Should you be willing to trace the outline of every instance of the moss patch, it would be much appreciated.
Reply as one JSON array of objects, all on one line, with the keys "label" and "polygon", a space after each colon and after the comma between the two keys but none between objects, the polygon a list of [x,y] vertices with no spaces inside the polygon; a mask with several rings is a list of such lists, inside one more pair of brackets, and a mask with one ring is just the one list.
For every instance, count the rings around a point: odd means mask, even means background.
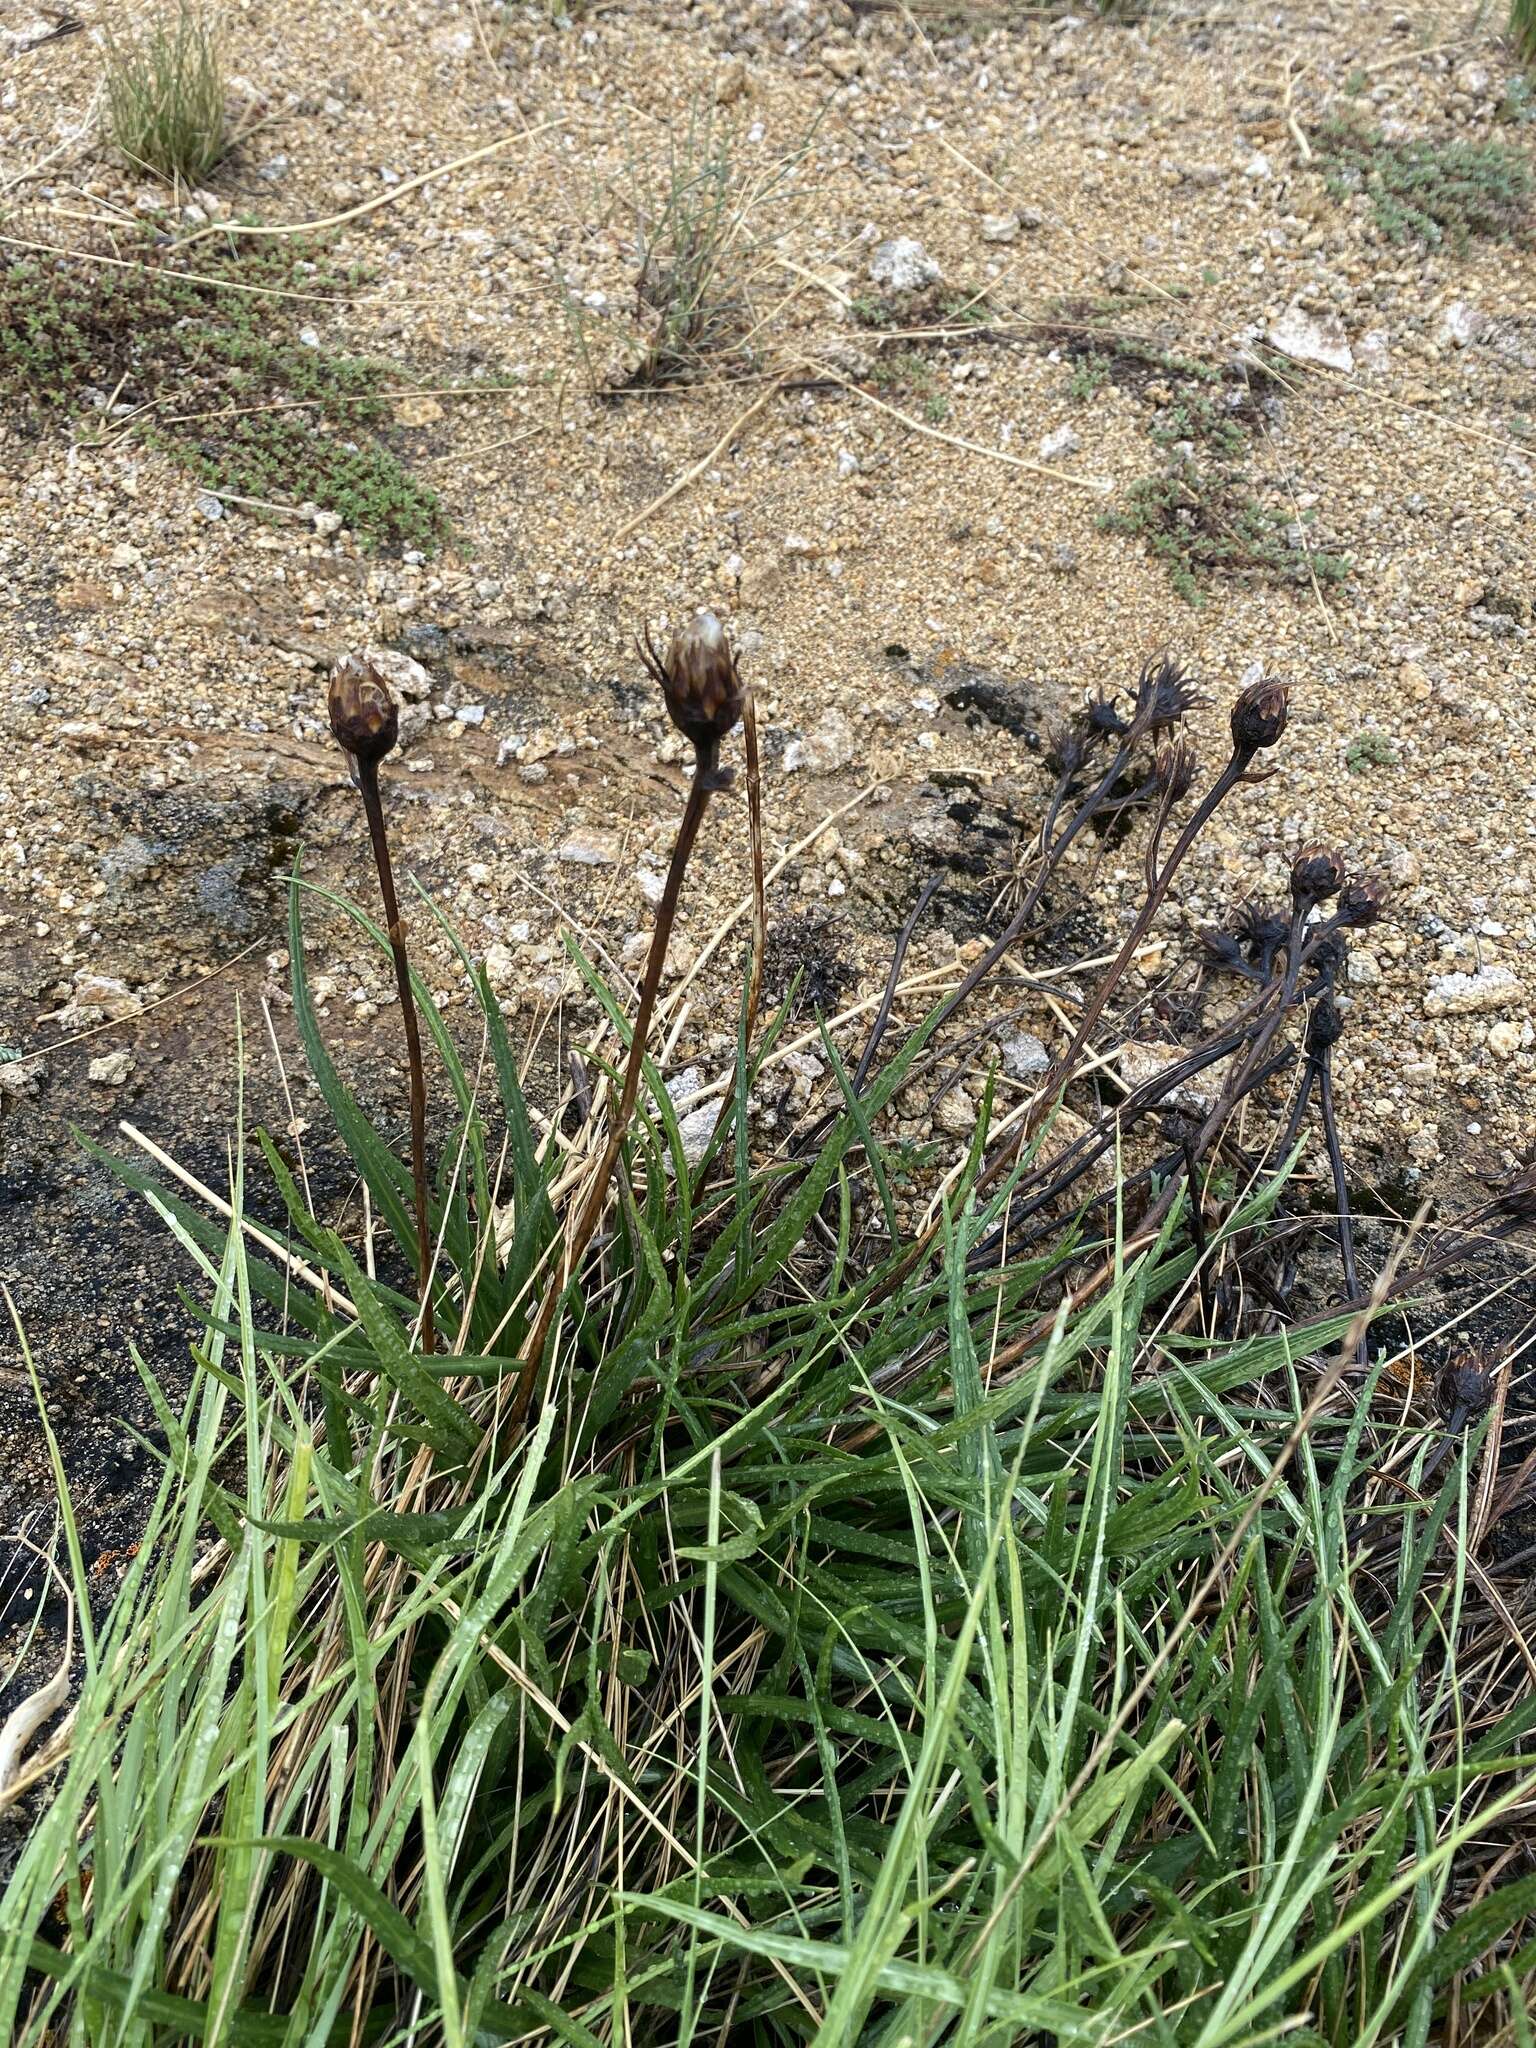
[{"label": "moss patch", "polygon": [[300,339],[304,321],[359,280],[331,265],[315,244],[256,245],[231,236],[174,261],[148,245],[112,260],[32,254],[0,258],[0,399],[38,418],[52,411],[103,416],[106,401],[136,409],[138,436],[169,453],[209,489],[288,506],[307,504],[335,513],[366,547],[431,547],[443,537],[446,522],[436,493],[413,478],[381,433],[391,417],[387,394],[407,381],[381,359],[333,352]]},{"label": "moss patch", "polygon": [[1380,132],[1348,118],[1325,123],[1313,136],[1330,194],[1339,199],[1361,190],[1368,194],[1378,228],[1391,243],[1420,242],[1432,248],[1445,244],[1462,251],[1475,239],[1530,243],[1536,194],[1536,171],[1525,154],[1501,142],[1386,141]]}]

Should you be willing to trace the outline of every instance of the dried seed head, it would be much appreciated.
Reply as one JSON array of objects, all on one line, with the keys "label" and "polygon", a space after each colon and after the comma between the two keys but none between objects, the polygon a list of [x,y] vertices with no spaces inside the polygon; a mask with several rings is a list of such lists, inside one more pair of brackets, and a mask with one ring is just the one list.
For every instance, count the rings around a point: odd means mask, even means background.
[{"label": "dried seed head", "polygon": [[1048,737],[1047,763],[1060,775],[1069,779],[1079,772],[1088,758],[1093,733],[1085,734],[1073,725],[1063,725]]},{"label": "dried seed head", "polygon": [[1442,1370],[1437,1383],[1437,1393],[1441,1408],[1446,1417],[1464,1423],[1481,1415],[1488,1407],[1493,1397],[1494,1377],[1485,1360],[1475,1351],[1468,1349],[1453,1357]]},{"label": "dried seed head", "polygon": [[1121,736],[1130,730],[1130,725],[1117,708],[1113,693],[1101,692],[1090,699],[1086,709],[1087,724],[1093,736],[1108,735]]},{"label": "dried seed head", "polygon": [[1495,1204],[1504,1214],[1522,1222],[1536,1221],[1536,1153],[1527,1156],[1520,1169],[1511,1180],[1494,1191]]},{"label": "dried seed head", "polygon": [[699,752],[713,753],[742,716],[745,697],[729,642],[718,618],[708,609],[699,609],[689,624],[678,630],[663,662],[646,636],[641,653],[661,686],[667,709],[675,725]]},{"label": "dried seed head", "polygon": [[394,748],[398,737],[398,711],[393,697],[382,676],[364,656],[349,655],[338,661],[331,672],[328,691],[328,709],[332,733],[341,747],[361,764],[374,764]]},{"label": "dried seed head", "polygon": [[1325,995],[1313,1007],[1308,1019],[1306,1035],[1306,1048],[1309,1054],[1319,1057],[1330,1049],[1341,1037],[1344,1027],[1344,1019],[1337,1005],[1331,997]]},{"label": "dried seed head", "polygon": [[1312,845],[1303,848],[1296,856],[1291,869],[1291,894],[1296,904],[1320,902],[1338,893],[1345,883],[1346,871],[1341,857],[1335,850],[1319,845]]},{"label": "dried seed head", "polygon": [[1234,913],[1233,930],[1249,951],[1250,957],[1267,970],[1279,948],[1287,942],[1290,929],[1289,921],[1256,899],[1251,898],[1239,905]]},{"label": "dried seed head", "polygon": [[1200,929],[1198,935],[1199,942],[1214,964],[1246,975],[1249,971],[1240,942],[1235,934],[1219,927],[1213,926]]},{"label": "dried seed head", "polygon": [[1235,753],[1245,760],[1256,752],[1276,745],[1284,733],[1288,717],[1288,686],[1279,682],[1261,678],[1242,691],[1232,707],[1231,730]]},{"label": "dried seed head", "polygon": [[1160,743],[1156,755],[1155,772],[1158,789],[1169,804],[1180,801],[1188,792],[1196,776],[1198,764],[1194,749],[1186,739]]},{"label": "dried seed head", "polygon": [[1139,678],[1136,696],[1136,722],[1154,732],[1162,731],[1179,723],[1197,701],[1197,696],[1185,673],[1173,659],[1165,657],[1144,667]]},{"label": "dried seed head", "polygon": [[1346,883],[1340,891],[1334,915],[1340,925],[1350,929],[1364,928],[1379,920],[1385,907],[1386,889],[1378,879],[1368,877]]}]

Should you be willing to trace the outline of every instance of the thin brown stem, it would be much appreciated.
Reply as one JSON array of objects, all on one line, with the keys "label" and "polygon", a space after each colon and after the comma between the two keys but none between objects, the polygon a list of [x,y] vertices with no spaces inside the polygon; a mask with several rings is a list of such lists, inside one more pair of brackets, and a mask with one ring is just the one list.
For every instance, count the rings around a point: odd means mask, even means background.
[{"label": "thin brown stem", "polygon": [[746,771],[745,777],[753,893],[753,929],[746,1011],[745,1040],[750,1048],[761,994],[766,946],[766,902],[761,774],[754,701],[749,690],[743,703],[743,730]]},{"label": "thin brown stem", "polygon": [[526,1347],[509,1418],[511,1430],[519,1431],[527,1415],[549,1335],[569,1278],[574,1275],[597,1229],[638,1092],[647,1041],[685,873],[710,794],[720,785],[716,750],[700,748],[658,910],[641,989],[619,1101],[609,1121],[608,1134],[579,1216],[563,1249],[560,1270],[551,1275]]},{"label": "thin brown stem", "polygon": [[436,1348],[431,1288],[432,1251],[428,1212],[425,1151],[426,1092],[419,1030],[403,928],[398,906],[376,762],[357,759],[357,774],[376,864],[402,1014],[408,1064],[411,1161],[418,1259],[421,1345],[429,1356]]}]

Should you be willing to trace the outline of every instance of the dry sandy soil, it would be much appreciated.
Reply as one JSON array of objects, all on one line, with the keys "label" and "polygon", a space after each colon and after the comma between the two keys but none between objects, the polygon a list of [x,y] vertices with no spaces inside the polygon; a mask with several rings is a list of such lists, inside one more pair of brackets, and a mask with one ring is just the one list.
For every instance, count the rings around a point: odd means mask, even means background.
[{"label": "dry sandy soil", "polygon": [[[1507,1165],[1532,1137],[1536,724],[1531,645],[1536,258],[1510,243],[1436,249],[1384,239],[1365,195],[1331,194],[1309,136],[1347,103],[1393,136],[1536,147],[1494,17],[1359,4],[1171,10],[1131,23],[1000,6],[850,7],[837,0],[616,0],[555,21],[539,6],[252,1],[229,13],[230,65],[248,133],[188,211],[115,160],[96,120],[101,10],[82,0],[86,32],[41,43],[53,14],[0,0],[3,229],[15,241],[102,249],[123,217],[180,237],[236,212],[276,225],[341,217],[332,251],[368,270],[353,292],[293,304],[319,347],[384,353],[401,371],[392,445],[443,497],[453,538],[427,560],[369,551],[344,529],[210,498],[126,418],[0,420],[0,1043],[36,1058],[5,1081],[3,1264],[68,1415],[116,1412],[127,1336],[168,1357],[165,1256],[66,1134],[131,1119],[216,1181],[233,1112],[235,996],[242,997],[252,1112],[285,1123],[260,995],[283,1042],[285,874],[298,842],[319,879],[368,891],[358,811],[322,722],[325,666],[345,648],[390,646],[423,665],[416,736],[387,774],[403,859],[449,911],[519,1017],[582,1035],[563,927],[628,974],[679,808],[684,766],[631,642],[707,601],[728,620],[758,691],[774,847],[838,821],[775,885],[777,972],[802,964],[830,1004],[869,996],[924,876],[951,874],[913,958],[940,965],[983,930],[1048,785],[1039,740],[1091,688],[1124,684],[1161,648],[1188,661],[1209,699],[1194,720],[1208,768],[1223,755],[1224,705],[1256,662],[1295,687],[1279,775],[1228,804],[1166,918],[1170,972],[1192,929],[1250,889],[1278,890],[1297,846],[1321,836],[1394,883],[1392,918],[1357,949],[1339,1084],[1357,1170],[1411,1196],[1446,1171]],[[1090,303],[1163,348],[1219,364],[1251,362],[1272,328],[1329,335],[1339,368],[1295,361],[1269,393],[1246,461],[1253,489],[1353,565],[1342,583],[1216,581],[1192,608],[1140,540],[1097,524],[1159,460],[1146,381],[1074,377],[1070,321]],[[752,204],[736,237],[741,303],[727,347],[665,391],[594,389],[641,356],[634,201],[709,107]],[[398,1123],[393,1075],[363,1057],[392,1037],[387,970],[317,909],[312,953],[333,1035]],[[720,802],[680,925],[682,968],[743,897],[742,806]],[[912,237],[942,273],[903,334],[862,325],[879,247]],[[1133,904],[1137,845],[1074,869],[1091,925],[1110,938]],[[708,1060],[734,1028],[730,973],[697,982],[673,1061]],[[432,973],[462,1006],[445,948]],[[1346,762],[1363,733],[1385,760]]]}]

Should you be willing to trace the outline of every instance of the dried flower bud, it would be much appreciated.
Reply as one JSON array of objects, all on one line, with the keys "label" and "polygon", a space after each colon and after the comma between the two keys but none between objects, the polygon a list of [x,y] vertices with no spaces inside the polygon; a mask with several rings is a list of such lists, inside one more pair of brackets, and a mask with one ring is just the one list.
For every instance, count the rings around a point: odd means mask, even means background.
[{"label": "dried flower bud", "polygon": [[662,688],[667,710],[676,726],[699,752],[713,753],[721,740],[743,716],[744,694],[728,639],[717,617],[706,608],[696,612],[691,622],[675,634],[664,662],[657,655],[647,636],[641,652]]},{"label": "dried flower bud", "polygon": [[1195,778],[1198,766],[1197,758],[1188,740],[1161,743],[1156,751],[1155,774],[1158,788],[1168,803],[1178,802],[1187,794]]},{"label": "dried flower bud", "polygon": [[1231,730],[1235,754],[1244,759],[1250,758],[1256,752],[1276,745],[1284,733],[1288,717],[1288,686],[1279,682],[1261,678],[1242,691],[1232,707]]},{"label": "dried flower bud", "polygon": [[341,747],[361,764],[376,763],[395,747],[398,736],[398,709],[383,676],[363,656],[349,655],[337,662],[331,673],[328,692],[328,709],[332,733]]},{"label": "dried flower bud", "polygon": [[1462,1426],[1468,1420],[1481,1415],[1491,1403],[1494,1390],[1494,1375],[1475,1351],[1467,1350],[1450,1360],[1439,1375],[1437,1393],[1442,1411],[1453,1426]]},{"label": "dried flower bud", "polygon": [[1340,925],[1349,928],[1364,928],[1376,922],[1383,914],[1386,892],[1380,880],[1368,877],[1346,883],[1340,892],[1334,914]]},{"label": "dried flower bud", "polygon": [[1336,1043],[1343,1033],[1344,1019],[1337,1005],[1330,996],[1323,996],[1313,1007],[1308,1019],[1306,1035],[1306,1050],[1314,1057],[1320,1057]]},{"label": "dried flower bud", "polygon": [[1247,976],[1251,971],[1244,957],[1241,945],[1236,935],[1219,927],[1212,926],[1201,929],[1198,934],[1200,944],[1216,965]]},{"label": "dried flower bud", "polygon": [[1129,731],[1129,723],[1118,710],[1112,693],[1102,692],[1090,699],[1086,709],[1086,719],[1091,732],[1094,736],[1110,734],[1120,736]]},{"label": "dried flower bud", "polygon": [[1291,894],[1296,903],[1318,903],[1338,893],[1346,881],[1346,871],[1341,857],[1335,850],[1319,845],[1302,848],[1293,861],[1291,873]]}]

